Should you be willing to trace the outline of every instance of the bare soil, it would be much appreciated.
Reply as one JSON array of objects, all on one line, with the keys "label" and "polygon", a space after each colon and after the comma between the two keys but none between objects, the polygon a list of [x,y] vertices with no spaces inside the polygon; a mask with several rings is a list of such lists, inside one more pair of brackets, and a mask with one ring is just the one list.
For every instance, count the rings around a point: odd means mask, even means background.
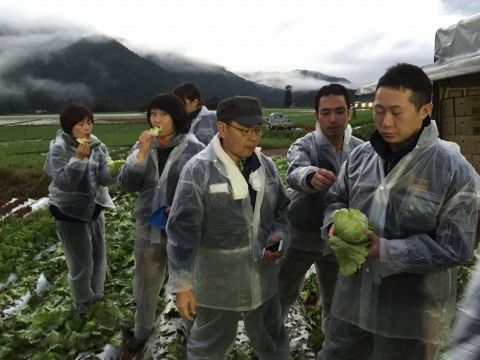
[{"label": "bare soil", "polygon": [[40,170],[26,169],[0,168],[0,195],[7,198],[16,197],[14,198],[24,197],[37,199],[48,195],[48,186],[51,180]]}]

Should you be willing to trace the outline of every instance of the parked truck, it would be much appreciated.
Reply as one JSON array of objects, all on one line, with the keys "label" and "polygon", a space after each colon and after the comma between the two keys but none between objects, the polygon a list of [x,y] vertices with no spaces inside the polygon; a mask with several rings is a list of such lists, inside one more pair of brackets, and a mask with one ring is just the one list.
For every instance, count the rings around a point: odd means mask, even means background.
[{"label": "parked truck", "polygon": [[289,130],[293,128],[294,124],[282,113],[278,112],[274,112],[269,115],[266,121],[268,129],[271,130]]}]

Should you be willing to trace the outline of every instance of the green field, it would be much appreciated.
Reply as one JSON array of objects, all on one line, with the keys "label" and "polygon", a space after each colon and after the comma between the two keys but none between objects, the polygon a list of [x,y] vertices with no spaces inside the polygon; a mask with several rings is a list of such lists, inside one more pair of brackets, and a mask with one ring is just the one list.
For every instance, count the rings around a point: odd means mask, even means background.
[{"label": "green field", "polygon": [[[0,117],[0,193],[4,196],[24,196],[38,198],[46,195],[48,185],[50,181],[43,172],[43,167],[48,150],[50,141],[55,137],[59,127],[58,125],[20,125],[25,121],[31,121],[35,118],[31,116],[17,116],[13,119],[16,125],[5,125],[7,121],[12,121],[12,117]],[[97,121],[94,127],[94,134],[106,144],[113,159],[120,159],[125,158],[141,132],[148,127],[142,113],[136,114],[95,114]],[[313,110],[304,108],[282,109],[264,108],[264,117],[273,112],[283,112],[294,124],[294,130],[278,130],[268,131],[266,126],[260,145],[264,149],[286,149],[299,137],[314,129],[315,123]],[[357,118],[351,121],[355,136],[366,139],[373,130],[373,125],[371,111],[357,111]],[[34,120],[55,119],[56,115],[48,115]]]},{"label": "green field", "polygon": [[[0,161],[1,167],[31,169],[41,170],[49,147],[49,142],[54,138],[59,127],[55,125],[20,125],[16,126],[1,126],[0,137]],[[265,149],[278,148],[288,148],[295,139],[304,135],[306,130],[311,130],[315,125],[312,109],[270,109],[266,108],[263,115],[267,116],[272,112],[281,111],[293,121],[296,129],[289,131],[265,131],[260,146]],[[108,147],[113,159],[124,157],[137,139],[141,131],[146,128],[146,124],[126,122],[119,123],[99,124],[94,125],[94,132]],[[357,119],[352,120],[352,128],[369,124],[371,125],[354,130],[355,135],[366,138],[372,130],[372,119],[370,111],[357,111]],[[111,115],[112,121],[116,120]],[[0,117],[0,125],[3,118]]]}]

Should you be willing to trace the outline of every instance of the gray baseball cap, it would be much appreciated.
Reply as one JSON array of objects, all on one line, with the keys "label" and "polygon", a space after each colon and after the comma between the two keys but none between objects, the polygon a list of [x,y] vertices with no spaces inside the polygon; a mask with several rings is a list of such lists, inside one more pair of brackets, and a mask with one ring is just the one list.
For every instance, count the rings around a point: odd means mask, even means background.
[{"label": "gray baseball cap", "polygon": [[254,97],[244,96],[236,96],[222,100],[218,105],[217,110],[217,121],[228,122],[233,120],[245,126],[250,126],[262,124],[263,122],[262,112],[260,103],[258,99]]}]

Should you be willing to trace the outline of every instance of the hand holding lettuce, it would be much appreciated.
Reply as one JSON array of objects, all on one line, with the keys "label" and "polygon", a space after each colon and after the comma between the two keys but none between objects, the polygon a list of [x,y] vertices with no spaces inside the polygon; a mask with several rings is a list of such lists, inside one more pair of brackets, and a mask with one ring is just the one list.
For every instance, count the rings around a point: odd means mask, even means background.
[{"label": "hand holding lettuce", "polygon": [[114,160],[109,157],[107,159],[107,164],[109,168],[110,173],[112,174],[116,174],[121,167],[125,162],[125,160]]},{"label": "hand holding lettuce", "polygon": [[339,263],[340,271],[341,276],[349,276],[356,272],[365,261],[371,241],[364,232],[369,226],[368,219],[363,213],[356,209],[352,209],[343,208],[334,211],[332,217],[336,232],[336,235],[330,238],[329,243],[335,254]]}]

